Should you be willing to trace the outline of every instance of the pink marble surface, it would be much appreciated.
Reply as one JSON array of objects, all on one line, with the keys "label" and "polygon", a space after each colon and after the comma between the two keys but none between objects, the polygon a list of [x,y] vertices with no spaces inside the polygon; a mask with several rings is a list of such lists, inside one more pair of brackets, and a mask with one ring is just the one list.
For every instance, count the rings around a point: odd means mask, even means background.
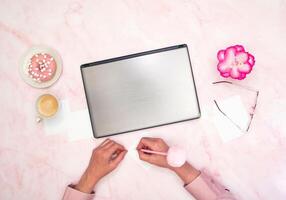
[{"label": "pink marble surface", "polygon": [[[286,198],[286,131],[285,124],[286,104],[285,80],[286,46],[286,0],[229,1],[223,0],[208,1],[172,0],[162,1],[122,0],[114,1],[82,0],[76,1],[60,0],[27,1],[23,0],[0,0],[0,89],[1,93],[0,104],[1,111],[0,120],[1,133],[0,142],[0,199],[45,200],[60,199],[67,184],[78,179],[86,166],[92,149],[100,140],[83,140],[70,142],[64,134],[51,136],[47,136],[41,124],[35,124],[34,105],[37,96],[45,92],[53,92],[61,98],[70,100],[72,111],[86,108],[79,67],[83,63],[187,42],[189,46],[202,109],[209,106],[212,98],[210,94],[212,90],[211,81],[218,80],[220,75],[216,72],[216,54],[217,50],[236,43],[242,44],[256,56],[256,64],[252,73],[242,83],[260,89],[260,94],[257,111],[250,132],[242,137],[224,144],[213,126],[202,119],[149,130],[151,135],[162,137],[172,144],[178,143],[188,149],[189,159],[196,167],[207,170],[211,175],[231,189],[238,199],[252,200],[265,199],[281,200]],[[96,188],[98,195],[115,199],[149,199],[191,199],[192,197],[184,191],[179,180],[173,174],[155,167],[143,168],[131,159],[126,159],[118,169],[103,180]],[[18,72],[19,59],[28,48],[37,44],[45,44],[58,50],[63,58],[64,68],[63,73],[59,81],[49,89],[33,89],[22,81]],[[145,132],[141,131],[135,134],[120,135],[112,138],[126,145],[136,142]]]}]

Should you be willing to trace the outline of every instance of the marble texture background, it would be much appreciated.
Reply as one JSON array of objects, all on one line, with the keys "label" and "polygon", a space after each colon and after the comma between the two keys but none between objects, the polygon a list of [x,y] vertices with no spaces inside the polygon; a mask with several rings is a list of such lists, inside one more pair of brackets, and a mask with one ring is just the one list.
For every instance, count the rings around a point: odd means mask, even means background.
[{"label": "marble texture background", "polygon": [[[189,46],[201,106],[203,110],[211,105],[211,82],[220,79],[216,69],[216,54],[217,50],[233,44],[243,44],[256,58],[256,64],[252,73],[241,83],[260,89],[260,95],[257,110],[250,132],[240,138],[224,144],[211,123],[203,118],[198,120],[113,137],[117,141],[131,147],[146,132],[153,136],[163,137],[169,144],[179,144],[188,149],[189,161],[199,168],[203,169],[230,189],[238,199],[251,200],[286,199],[286,129],[285,125],[286,103],[285,80],[286,68],[286,0],[276,0],[231,1],[225,0],[159,0],[155,1],[145,0],[58,0],[28,0],[0,0],[0,152],[0,199],[7,200],[17,199],[28,200],[49,200],[60,199],[67,184],[78,179],[87,165],[91,151],[101,140],[93,140],[89,139],[70,142],[64,134],[47,136],[42,125],[35,123],[34,102],[39,95],[45,92],[53,92],[62,99],[69,99],[72,111],[76,111],[86,107],[79,66],[83,63],[183,43]],[[128,157],[117,170],[100,182],[96,189],[98,195],[103,198],[126,200],[193,199],[183,188],[179,179],[169,172],[155,167],[142,167],[140,163]],[[63,73],[59,81],[50,88],[42,90],[32,88],[21,80],[18,70],[20,58],[29,47],[38,44],[48,45],[58,50],[62,57],[64,65]]]}]

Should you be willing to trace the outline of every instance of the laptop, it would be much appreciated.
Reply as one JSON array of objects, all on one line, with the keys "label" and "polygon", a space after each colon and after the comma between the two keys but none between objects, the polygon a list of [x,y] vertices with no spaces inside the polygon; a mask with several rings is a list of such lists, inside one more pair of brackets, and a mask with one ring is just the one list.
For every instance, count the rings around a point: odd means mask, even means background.
[{"label": "laptop", "polygon": [[81,65],[81,72],[89,113],[94,137],[98,138],[166,125],[199,118],[200,116],[200,108],[191,63],[188,48],[186,44],[173,46],[104,60]]}]

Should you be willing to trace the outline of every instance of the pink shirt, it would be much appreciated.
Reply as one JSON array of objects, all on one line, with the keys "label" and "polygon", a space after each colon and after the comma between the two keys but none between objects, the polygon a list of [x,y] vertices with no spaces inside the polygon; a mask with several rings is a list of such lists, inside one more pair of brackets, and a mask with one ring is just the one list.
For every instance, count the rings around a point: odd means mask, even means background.
[{"label": "pink shirt", "polygon": [[[201,175],[196,178],[196,179],[186,186],[185,187],[188,192],[198,200],[235,200],[235,199],[229,191],[229,190],[225,188],[219,184],[215,183],[213,180],[202,173]],[[98,199],[97,199],[95,194],[89,194],[83,193],[74,189],[71,187],[67,187],[64,195],[63,200],[100,200]]]}]

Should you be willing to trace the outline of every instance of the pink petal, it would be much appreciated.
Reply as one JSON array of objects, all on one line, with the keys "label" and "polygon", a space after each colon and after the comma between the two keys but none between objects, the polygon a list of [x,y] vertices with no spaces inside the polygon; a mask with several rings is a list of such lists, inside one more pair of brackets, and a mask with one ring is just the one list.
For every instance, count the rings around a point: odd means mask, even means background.
[{"label": "pink petal", "polygon": [[238,68],[238,71],[244,73],[248,73],[252,70],[252,66],[247,63],[242,65]]},{"label": "pink petal", "polygon": [[222,76],[226,78],[230,76],[230,73],[226,72],[227,73],[221,73],[221,77]]},{"label": "pink petal", "polygon": [[230,47],[226,49],[225,52],[225,62],[227,62],[229,64],[233,63],[235,60],[235,56],[236,52],[235,48],[231,47]]},{"label": "pink petal", "polygon": [[235,48],[237,52],[245,52],[244,47],[241,45],[235,45],[234,48]]},{"label": "pink petal", "polygon": [[219,63],[217,67],[218,71],[222,73],[229,72],[231,71],[231,67],[229,67],[229,65],[224,62],[220,63]]},{"label": "pink petal", "polygon": [[254,66],[255,62],[254,56],[250,54],[248,54],[248,63],[252,66]]},{"label": "pink petal", "polygon": [[220,50],[219,52],[218,50],[217,57],[219,61],[223,61],[224,60],[224,56],[225,52],[224,50]]},{"label": "pink petal", "polygon": [[240,75],[240,73],[237,68],[232,68],[231,73],[230,71],[230,76],[233,78],[237,79]]},{"label": "pink petal", "polygon": [[248,57],[248,53],[244,52],[240,52],[236,54],[236,61],[243,63],[245,63],[248,59],[249,55]]},{"label": "pink petal", "polygon": [[237,78],[240,80],[244,79],[246,76],[246,74],[244,73],[240,73],[240,76]]}]

